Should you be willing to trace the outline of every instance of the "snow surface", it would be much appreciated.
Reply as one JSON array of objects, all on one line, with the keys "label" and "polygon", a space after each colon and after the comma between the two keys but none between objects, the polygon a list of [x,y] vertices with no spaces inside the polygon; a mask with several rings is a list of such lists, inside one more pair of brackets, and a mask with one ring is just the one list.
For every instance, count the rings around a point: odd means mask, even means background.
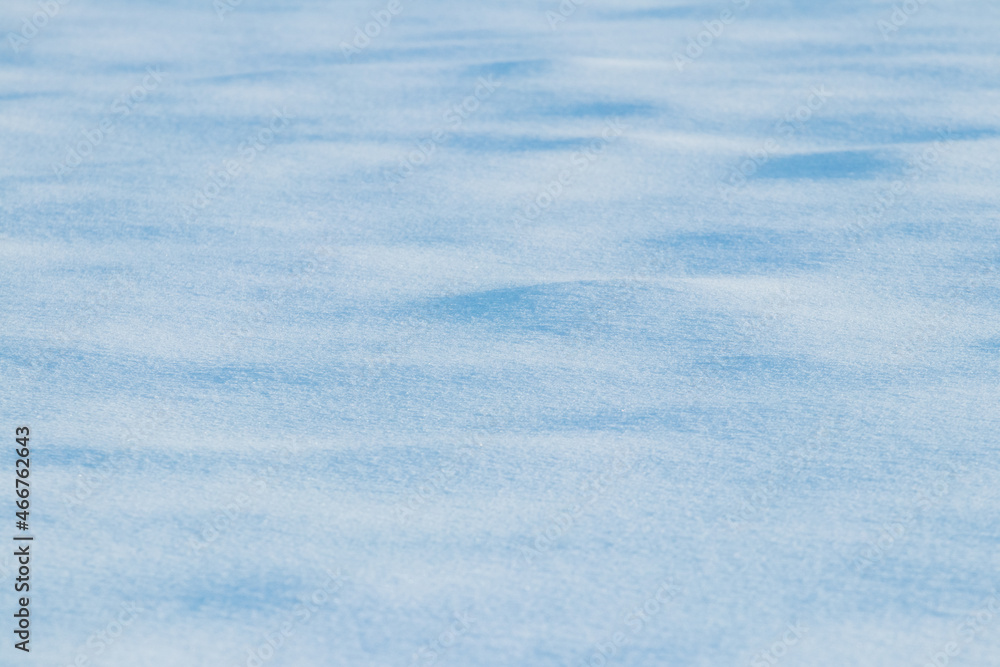
[{"label": "snow surface", "polygon": [[2,425],[12,447],[15,425],[32,427],[33,631],[30,657],[11,647],[13,556],[1,555],[3,664],[159,666],[495,665],[834,666],[998,665],[1000,644],[997,438],[1000,358],[998,3],[913,0],[894,20],[891,2],[760,0],[649,5],[626,1],[548,2],[398,0],[399,14],[356,54],[341,47],[390,3],[246,0],[221,14],[211,0],[66,1],[25,44],[10,40],[40,8],[33,0],[5,0],[0,15],[0,250]]}]

